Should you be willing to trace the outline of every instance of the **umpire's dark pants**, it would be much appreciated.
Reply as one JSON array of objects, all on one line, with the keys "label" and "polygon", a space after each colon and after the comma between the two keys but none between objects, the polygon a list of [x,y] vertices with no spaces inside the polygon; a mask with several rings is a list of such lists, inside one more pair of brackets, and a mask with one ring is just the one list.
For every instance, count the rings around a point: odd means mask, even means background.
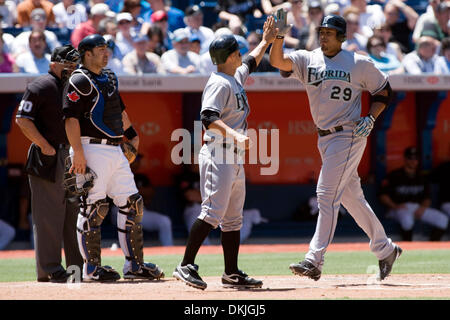
[{"label": "umpire's dark pants", "polygon": [[64,248],[66,267],[73,265],[78,265],[82,271],[83,260],[78,248],[76,231],[77,217],[79,211],[78,202],[72,203],[65,200],[65,192],[62,184],[63,180],[64,166],[65,159],[69,154],[68,149],[64,148],[57,149],[57,157],[56,178],[54,183],[38,177],[29,175],[30,186],[31,190],[31,203],[33,227],[36,261],[37,279],[42,280],[47,279],[50,274],[63,269],[61,263],[62,259],[61,255],[62,245],[64,242]]}]

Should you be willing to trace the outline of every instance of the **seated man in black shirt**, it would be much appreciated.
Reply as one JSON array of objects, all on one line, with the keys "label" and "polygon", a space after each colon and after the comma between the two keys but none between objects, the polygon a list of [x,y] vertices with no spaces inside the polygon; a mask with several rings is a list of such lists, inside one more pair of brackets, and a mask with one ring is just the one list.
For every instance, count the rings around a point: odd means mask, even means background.
[{"label": "seated man in black shirt", "polygon": [[387,178],[382,182],[382,186],[380,192],[380,200],[389,209],[388,216],[392,217],[399,222],[402,230],[402,241],[412,241],[412,235],[414,224],[416,219],[432,226],[433,228],[430,237],[430,241],[439,241],[447,228],[449,219],[447,215],[436,209],[430,208],[431,203],[430,186],[427,176],[419,172],[418,168],[419,162],[417,149],[414,146],[406,149],[404,153],[405,165],[401,168],[395,170],[388,174]]}]

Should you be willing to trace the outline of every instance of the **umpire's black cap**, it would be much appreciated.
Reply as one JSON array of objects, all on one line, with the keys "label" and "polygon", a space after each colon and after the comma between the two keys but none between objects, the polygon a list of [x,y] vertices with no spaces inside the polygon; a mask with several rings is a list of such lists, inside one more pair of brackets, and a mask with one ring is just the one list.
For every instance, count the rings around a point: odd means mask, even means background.
[{"label": "umpire's black cap", "polygon": [[81,56],[83,56],[85,52],[94,49],[95,47],[106,46],[107,46],[107,43],[103,36],[102,36],[98,34],[92,34],[82,39],[78,46],[78,50]]},{"label": "umpire's black cap", "polygon": [[213,40],[209,47],[209,51],[213,64],[216,65],[225,63],[229,55],[238,50],[239,50],[239,45],[235,37],[232,35],[226,34],[228,35],[222,35]]},{"label": "umpire's black cap", "polygon": [[52,52],[51,57],[51,62],[60,62],[62,63],[67,62],[71,62],[78,63],[80,58],[80,55],[78,51],[71,45],[63,45],[65,46],[60,46],[55,48]]}]

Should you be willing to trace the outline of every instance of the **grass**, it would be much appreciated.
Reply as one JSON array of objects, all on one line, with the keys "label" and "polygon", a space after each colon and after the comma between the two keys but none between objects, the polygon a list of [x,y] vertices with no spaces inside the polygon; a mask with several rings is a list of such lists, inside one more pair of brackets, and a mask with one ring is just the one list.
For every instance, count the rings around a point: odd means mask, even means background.
[{"label": "grass", "polygon": [[[415,250],[413,251],[405,251],[394,267],[393,274],[418,274],[422,273],[435,274],[450,273],[450,250]],[[254,276],[271,275],[291,275],[288,265],[304,258],[304,252],[297,253],[240,254],[239,259],[239,268]],[[326,254],[323,274],[369,274],[377,271],[378,262],[376,258],[371,252],[330,252]],[[35,259],[28,258],[26,259],[0,259],[0,282],[35,281]],[[200,267],[199,273],[203,276],[220,276],[223,272],[223,254],[198,255],[196,262]],[[150,261],[159,264],[165,271],[166,277],[170,277],[174,268],[182,259],[182,255],[156,255],[150,257],[146,257],[146,261]],[[121,273],[124,261],[123,257],[103,257],[102,264],[111,266]]]}]

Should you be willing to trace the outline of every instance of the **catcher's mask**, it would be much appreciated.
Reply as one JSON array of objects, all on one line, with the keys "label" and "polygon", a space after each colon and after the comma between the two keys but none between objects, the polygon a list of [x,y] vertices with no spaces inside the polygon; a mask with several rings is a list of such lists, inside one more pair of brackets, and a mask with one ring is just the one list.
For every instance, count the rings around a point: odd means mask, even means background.
[{"label": "catcher's mask", "polygon": [[84,174],[69,173],[70,168],[72,164],[70,155],[65,161],[65,169],[63,181],[63,186],[69,196],[87,196],[89,191],[94,185],[94,180],[98,177],[93,170],[86,166],[86,169]]}]

